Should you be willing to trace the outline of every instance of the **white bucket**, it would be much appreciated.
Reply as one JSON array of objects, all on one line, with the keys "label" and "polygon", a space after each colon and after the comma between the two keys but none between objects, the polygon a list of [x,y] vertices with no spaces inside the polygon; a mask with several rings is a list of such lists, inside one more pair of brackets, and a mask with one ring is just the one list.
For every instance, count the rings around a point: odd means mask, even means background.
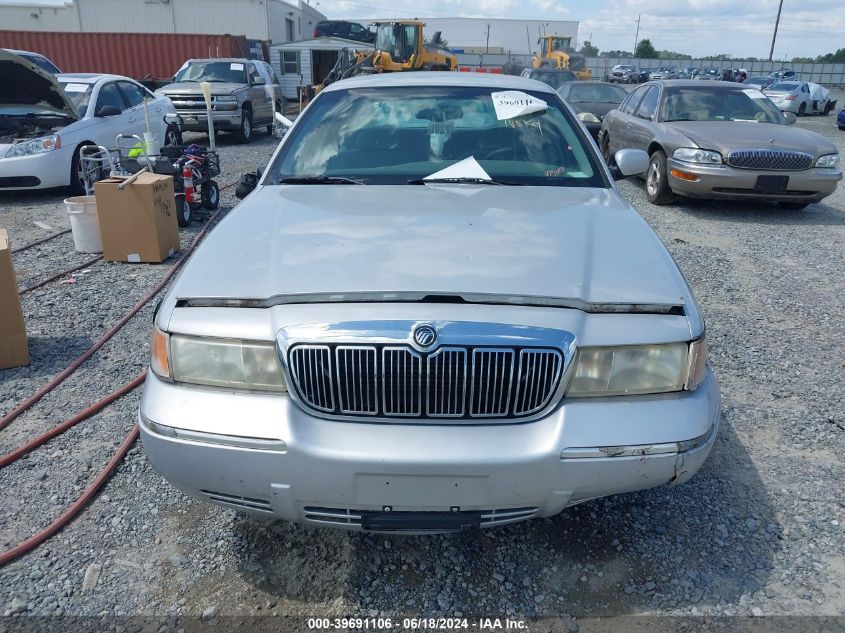
[{"label": "white bucket", "polygon": [[98,220],[95,196],[86,196],[72,197],[64,200],[69,214],[75,249],[79,252],[86,253],[99,253],[103,251],[101,235]]}]

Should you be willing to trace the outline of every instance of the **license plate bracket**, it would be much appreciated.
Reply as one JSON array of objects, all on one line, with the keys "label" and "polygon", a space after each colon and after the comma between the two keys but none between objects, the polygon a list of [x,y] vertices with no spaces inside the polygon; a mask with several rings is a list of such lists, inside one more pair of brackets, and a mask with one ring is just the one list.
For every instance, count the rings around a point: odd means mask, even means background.
[{"label": "license plate bracket", "polygon": [[789,182],[789,176],[773,175],[762,175],[757,177],[756,183],[754,189],[757,192],[767,194],[783,193],[787,191]]},{"label": "license plate bracket", "polygon": [[479,529],[481,525],[481,512],[369,512],[362,515],[362,528],[365,530],[385,532],[404,531],[466,531]]}]

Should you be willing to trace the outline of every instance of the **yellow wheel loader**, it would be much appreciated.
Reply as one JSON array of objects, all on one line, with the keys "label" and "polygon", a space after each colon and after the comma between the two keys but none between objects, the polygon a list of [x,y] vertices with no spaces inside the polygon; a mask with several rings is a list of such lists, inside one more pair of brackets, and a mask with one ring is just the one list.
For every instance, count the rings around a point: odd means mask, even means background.
[{"label": "yellow wheel loader", "polygon": [[416,20],[375,21],[376,32],[375,51],[352,51],[345,49],[341,52],[337,63],[318,89],[338,80],[365,73],[429,70],[438,71],[458,71],[458,61],[456,56],[443,46],[439,31],[435,35],[428,44],[423,39],[424,22]]},{"label": "yellow wheel loader", "polygon": [[586,61],[584,56],[574,50],[571,46],[571,37],[552,35],[539,38],[537,44],[540,51],[532,56],[532,68],[568,69],[575,73],[579,80],[587,80],[591,78],[592,74],[590,69],[586,68]]}]

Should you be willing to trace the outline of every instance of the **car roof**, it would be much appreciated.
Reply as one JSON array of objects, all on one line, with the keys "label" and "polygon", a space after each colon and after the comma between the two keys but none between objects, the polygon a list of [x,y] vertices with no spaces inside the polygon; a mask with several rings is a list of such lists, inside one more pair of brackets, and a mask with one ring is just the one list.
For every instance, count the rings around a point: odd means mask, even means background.
[{"label": "car roof", "polygon": [[741,89],[743,84],[732,82],[714,82],[702,83],[701,81],[689,80],[656,80],[641,85],[646,85],[655,84],[670,88],[680,88],[687,87],[702,88],[722,90]]},{"label": "car roof", "polygon": [[93,84],[103,80],[123,80],[136,81],[128,77],[110,74],[86,73],[62,73],[56,76],[56,77],[59,82],[68,81],[72,81],[80,83],[86,83]]},{"label": "car roof", "polygon": [[228,63],[233,62],[237,62],[241,63],[245,62],[249,62],[264,61],[244,58],[233,58],[235,57],[227,58],[221,57],[219,58],[192,58],[187,60],[186,62],[223,62]]},{"label": "car roof", "polygon": [[329,85],[323,91],[328,91],[372,87],[430,86],[434,87],[443,86],[466,86],[499,88],[505,90],[528,90],[556,94],[553,88],[542,82],[522,77],[501,74],[462,72],[445,72],[420,71],[409,72],[361,75],[336,82]]}]

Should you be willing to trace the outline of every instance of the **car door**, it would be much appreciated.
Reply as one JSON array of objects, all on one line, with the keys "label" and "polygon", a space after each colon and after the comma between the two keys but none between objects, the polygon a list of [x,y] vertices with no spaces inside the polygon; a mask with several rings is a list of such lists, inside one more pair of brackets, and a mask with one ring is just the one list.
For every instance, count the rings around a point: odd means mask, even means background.
[{"label": "car door", "polygon": [[250,85],[249,91],[250,95],[250,100],[253,106],[253,123],[256,125],[260,123],[266,123],[272,120],[272,89],[256,68],[256,64],[252,62],[248,62],[247,67],[247,74]]},{"label": "car door", "polygon": [[264,68],[268,84],[271,88],[270,92],[272,96],[273,104],[277,102],[282,105],[282,111],[284,108],[284,98],[281,91],[281,85],[273,67],[267,63],[263,63],[262,66]]},{"label": "car door", "polygon": [[611,151],[615,152],[621,149],[630,147],[628,139],[629,129],[632,117],[644,94],[651,86],[646,85],[639,87],[630,94],[622,103],[617,111],[612,112],[611,120],[608,126],[609,142]]},{"label": "car door", "polygon": [[[118,134],[130,134],[137,133],[140,129],[136,113],[131,112],[129,106],[115,81],[107,81],[99,86],[95,102],[94,117],[95,122],[92,140],[101,145],[111,148],[115,146],[115,140]],[[97,116],[105,106],[111,106],[119,110],[120,114],[109,116]]]},{"label": "car door", "polygon": [[154,102],[147,102],[145,111],[145,100],[147,96],[145,89],[136,83],[124,80],[116,82],[128,105],[127,113],[129,116],[133,134],[143,135],[147,130],[147,120],[149,118],[150,132],[161,140],[160,128],[157,124],[163,115],[161,111],[161,103],[158,104],[158,112]]},{"label": "car door", "polygon": [[654,137],[654,124],[660,99],[660,88],[657,84],[648,88],[634,113],[630,118],[626,139],[626,148],[647,150],[649,144]]},{"label": "car door", "polygon": [[809,88],[808,84],[802,82],[800,85],[800,89],[799,96],[800,102],[805,104],[805,111],[809,113],[813,111],[813,105]]}]

